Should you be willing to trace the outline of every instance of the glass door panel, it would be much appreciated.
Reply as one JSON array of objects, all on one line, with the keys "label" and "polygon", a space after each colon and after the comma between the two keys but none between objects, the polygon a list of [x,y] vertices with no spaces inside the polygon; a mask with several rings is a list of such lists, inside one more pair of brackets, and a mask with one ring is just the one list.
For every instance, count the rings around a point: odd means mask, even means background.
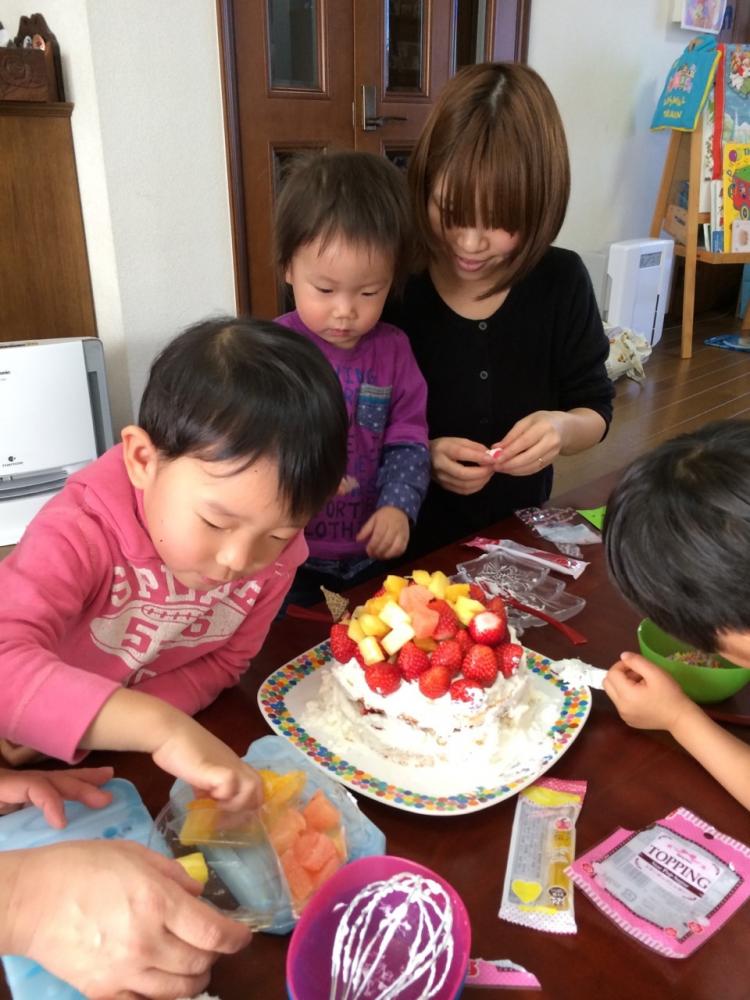
[{"label": "glass door panel", "polygon": [[272,90],[298,90],[321,91],[319,20],[316,0],[268,0],[268,31],[270,86]]}]

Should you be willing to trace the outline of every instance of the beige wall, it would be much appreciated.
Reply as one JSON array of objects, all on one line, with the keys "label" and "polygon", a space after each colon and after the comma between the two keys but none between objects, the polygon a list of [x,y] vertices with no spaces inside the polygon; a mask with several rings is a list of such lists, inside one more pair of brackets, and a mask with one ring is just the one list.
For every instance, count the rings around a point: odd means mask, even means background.
[{"label": "beige wall", "polygon": [[[206,0],[45,0],[44,14],[61,43],[69,99],[74,100],[73,129],[99,331],[105,346],[117,427],[132,419],[153,354],[182,326],[207,314],[234,311],[234,294],[215,2]],[[648,132],[652,111],[668,69],[691,36],[671,23],[672,0],[532,0],[529,62],[546,78],[559,104],[568,133],[573,171],[572,198],[559,242],[585,254],[601,250],[608,241],[646,235],[664,156],[667,136]],[[27,0],[0,0],[0,18],[14,30],[20,13],[29,13]]]}]

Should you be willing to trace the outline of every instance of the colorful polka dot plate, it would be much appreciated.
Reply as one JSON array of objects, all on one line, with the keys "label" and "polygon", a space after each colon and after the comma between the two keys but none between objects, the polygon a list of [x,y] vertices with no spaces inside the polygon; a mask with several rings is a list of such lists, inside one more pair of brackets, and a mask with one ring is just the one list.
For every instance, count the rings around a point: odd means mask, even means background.
[{"label": "colorful polka dot plate", "polygon": [[459,769],[410,767],[394,763],[367,746],[350,742],[336,747],[330,733],[306,729],[299,720],[307,703],[317,696],[323,669],[332,661],[329,645],[324,641],[278,669],[265,680],[258,693],[259,706],[269,725],[323,770],[354,791],[399,809],[433,815],[457,815],[481,810],[511,797],[552,767],[578,736],[589,715],[592,697],[588,686],[567,684],[554,670],[555,662],[526,649],[532,690],[536,691],[552,710],[544,717],[551,720],[531,747],[526,746],[516,759],[500,763],[490,782],[473,784],[465,766]]}]

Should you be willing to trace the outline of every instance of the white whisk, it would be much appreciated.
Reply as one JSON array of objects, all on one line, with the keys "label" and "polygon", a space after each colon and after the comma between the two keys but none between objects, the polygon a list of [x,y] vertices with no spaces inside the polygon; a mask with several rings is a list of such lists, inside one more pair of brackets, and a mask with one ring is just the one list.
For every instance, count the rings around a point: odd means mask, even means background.
[{"label": "white whisk", "polygon": [[[433,880],[409,873],[402,873],[391,878],[370,883],[355,896],[343,912],[335,936],[332,955],[330,1000],[396,1000],[411,985],[421,980],[419,998],[425,1000],[437,996],[447,976],[453,957],[453,913],[450,899],[443,887]],[[384,959],[396,935],[402,939],[407,955],[400,968],[392,968]]]}]

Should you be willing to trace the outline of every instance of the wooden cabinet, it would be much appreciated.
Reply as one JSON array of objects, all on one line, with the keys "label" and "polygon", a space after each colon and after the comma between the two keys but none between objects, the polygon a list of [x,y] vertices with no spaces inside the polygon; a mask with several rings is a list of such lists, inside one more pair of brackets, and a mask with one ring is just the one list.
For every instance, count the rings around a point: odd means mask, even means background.
[{"label": "wooden cabinet", "polygon": [[96,336],[96,326],[71,129],[72,104],[64,102],[45,103],[0,101],[0,286],[0,341]]}]

